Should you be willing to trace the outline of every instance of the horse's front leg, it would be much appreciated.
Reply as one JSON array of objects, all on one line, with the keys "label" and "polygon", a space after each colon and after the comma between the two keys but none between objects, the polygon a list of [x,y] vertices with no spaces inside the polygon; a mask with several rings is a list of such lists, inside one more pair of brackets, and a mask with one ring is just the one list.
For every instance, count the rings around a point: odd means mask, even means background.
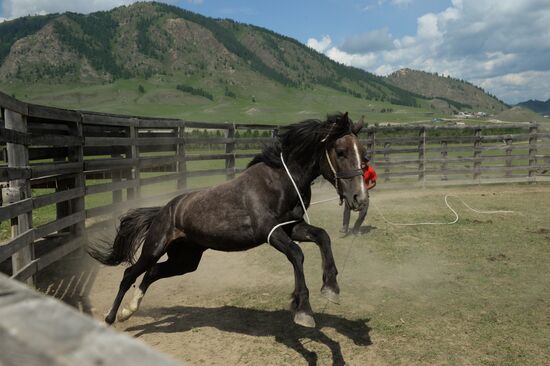
[{"label": "horse's front leg", "polygon": [[306,285],[303,269],[304,255],[300,248],[282,229],[278,228],[273,233],[270,239],[270,244],[278,250],[286,255],[293,266],[295,279],[295,289],[292,295],[291,309],[294,311],[294,322],[305,327],[315,327],[315,322],[312,314],[312,310],[309,301],[309,291]]},{"label": "horse's front leg", "polygon": [[339,303],[339,292],[340,292],[336,277],[338,273],[335,263],[331,247],[331,241],[329,235],[324,229],[310,225],[304,222],[301,222],[293,227],[291,235],[292,239],[300,242],[309,241],[315,242],[318,246],[321,252],[323,271],[323,285],[321,290],[321,294],[334,303]]}]

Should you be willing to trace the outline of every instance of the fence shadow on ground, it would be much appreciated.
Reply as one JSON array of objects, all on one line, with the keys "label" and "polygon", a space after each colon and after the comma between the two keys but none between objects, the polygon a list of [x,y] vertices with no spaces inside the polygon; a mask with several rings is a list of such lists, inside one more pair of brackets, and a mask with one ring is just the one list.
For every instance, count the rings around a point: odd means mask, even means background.
[{"label": "fence shadow on ground", "polygon": [[307,349],[304,345],[312,341],[326,345],[331,351],[334,365],[344,365],[345,363],[340,344],[325,334],[320,329],[326,327],[332,328],[352,341],[356,345],[367,347],[372,344],[369,333],[371,329],[368,325],[369,319],[349,320],[339,316],[328,314],[315,314],[317,328],[307,328],[292,324],[291,312],[282,310],[270,311],[244,308],[232,306],[225,306],[214,308],[180,306],[168,307],[170,308],[143,309],[143,315],[163,318],[152,322],[127,328],[126,331],[137,331],[136,337],[153,333],[169,333],[184,332],[201,327],[213,327],[222,331],[257,336],[275,337],[276,341],[297,352],[311,365],[317,365],[317,354]]},{"label": "fence shadow on ground", "polygon": [[43,294],[56,298],[75,308],[82,313],[88,314],[92,314],[89,296],[89,294],[96,277],[99,267],[83,250],[79,250],[62,258],[57,265],[48,267],[39,273],[37,277],[36,289]]}]

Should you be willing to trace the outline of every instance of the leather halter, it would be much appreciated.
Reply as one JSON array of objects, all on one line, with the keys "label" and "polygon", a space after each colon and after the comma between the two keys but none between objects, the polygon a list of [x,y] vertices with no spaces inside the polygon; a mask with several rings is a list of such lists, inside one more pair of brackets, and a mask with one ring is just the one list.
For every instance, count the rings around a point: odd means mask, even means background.
[{"label": "leather halter", "polygon": [[327,150],[325,148],[325,154],[330,168],[335,178],[335,187],[338,192],[338,180],[341,179],[350,179],[357,176],[361,176],[363,173],[362,169],[357,169],[349,170],[338,172],[335,169],[333,165]]}]

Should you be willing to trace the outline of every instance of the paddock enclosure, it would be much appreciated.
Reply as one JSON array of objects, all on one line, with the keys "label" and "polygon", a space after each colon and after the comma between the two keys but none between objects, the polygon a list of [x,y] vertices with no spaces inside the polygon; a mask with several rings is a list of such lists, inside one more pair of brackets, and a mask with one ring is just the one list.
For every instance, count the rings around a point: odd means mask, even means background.
[{"label": "paddock enclosure", "polygon": [[[155,283],[135,318],[115,326],[145,340],[150,345],[192,364],[298,364],[302,363],[399,364],[500,364],[505,358],[530,360],[529,364],[544,364],[550,336],[539,325],[548,325],[548,232],[549,202],[550,134],[535,123],[469,124],[453,125],[367,126],[360,136],[380,177],[363,236],[338,239],[341,209],[335,201],[313,207],[313,224],[326,228],[332,236],[336,260],[340,270],[343,304],[338,307],[311,296],[320,330],[294,329],[284,303],[291,279],[283,258],[266,246],[249,253],[230,254],[208,253],[196,274]],[[54,276],[71,268],[79,272],[78,254],[91,236],[112,232],[117,217],[128,208],[162,203],[178,194],[207,187],[238,175],[250,159],[277,134],[277,125],[254,125],[231,122],[217,123],[135,117],[59,109],[25,103],[0,93],[1,123],[0,128],[2,203],[0,210],[0,260],[2,272],[65,300],[76,293],[85,294],[86,301],[75,304],[83,311],[101,319],[113,297],[123,269],[86,265],[86,270],[62,282]],[[488,217],[466,212],[466,222],[455,226],[396,229],[376,215],[377,193],[384,213],[413,223],[425,214],[440,221],[449,218],[441,198],[446,190],[455,191],[479,209],[517,209],[521,215]],[[307,279],[312,295],[319,289],[320,265],[316,248],[306,249]],[[334,198],[334,189],[319,181],[313,198]],[[215,266],[228,266],[235,277],[215,278]],[[257,263],[257,273],[241,273],[240,263]],[[442,313],[458,295],[457,314]],[[465,325],[475,319],[481,323],[484,335]],[[521,286],[513,282],[514,275],[534,286]],[[201,348],[208,338],[216,340],[208,351]],[[519,332],[504,338],[499,328]],[[533,329],[533,341],[523,326],[523,321]],[[434,334],[447,341],[434,347]],[[484,298],[479,310],[472,299]],[[274,291],[266,289],[274,282],[281,283]],[[443,308],[430,309],[429,299]],[[429,308],[440,323],[427,316]],[[436,287],[419,291],[435,281]],[[516,298],[503,293],[506,286]],[[448,350],[447,363],[441,350]],[[517,319],[522,309],[529,313]],[[395,354],[388,343],[396,344]]]}]

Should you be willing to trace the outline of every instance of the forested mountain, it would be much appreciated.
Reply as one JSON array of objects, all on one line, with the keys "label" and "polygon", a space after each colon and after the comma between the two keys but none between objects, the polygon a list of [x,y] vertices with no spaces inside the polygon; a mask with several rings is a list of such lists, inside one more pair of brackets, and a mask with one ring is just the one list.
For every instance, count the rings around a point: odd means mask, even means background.
[{"label": "forested mountain", "polygon": [[523,102],[517,104],[517,106],[529,109],[540,114],[546,115],[550,115],[550,99],[546,100],[548,101],[530,100]]},{"label": "forested mountain", "polygon": [[0,83],[26,82],[73,83],[107,83],[117,79],[148,78],[154,75],[166,75],[190,82],[200,77],[202,86],[214,85],[235,94],[250,84],[268,80],[284,87],[306,89],[319,85],[359,98],[415,107],[418,102],[416,96],[389,83],[383,78],[361,70],[339,64],[295,40],[262,28],[225,19],[213,19],[177,7],[159,3],[138,3],[104,12],[97,12],[87,15],[69,13],[21,18],[0,24]]}]

